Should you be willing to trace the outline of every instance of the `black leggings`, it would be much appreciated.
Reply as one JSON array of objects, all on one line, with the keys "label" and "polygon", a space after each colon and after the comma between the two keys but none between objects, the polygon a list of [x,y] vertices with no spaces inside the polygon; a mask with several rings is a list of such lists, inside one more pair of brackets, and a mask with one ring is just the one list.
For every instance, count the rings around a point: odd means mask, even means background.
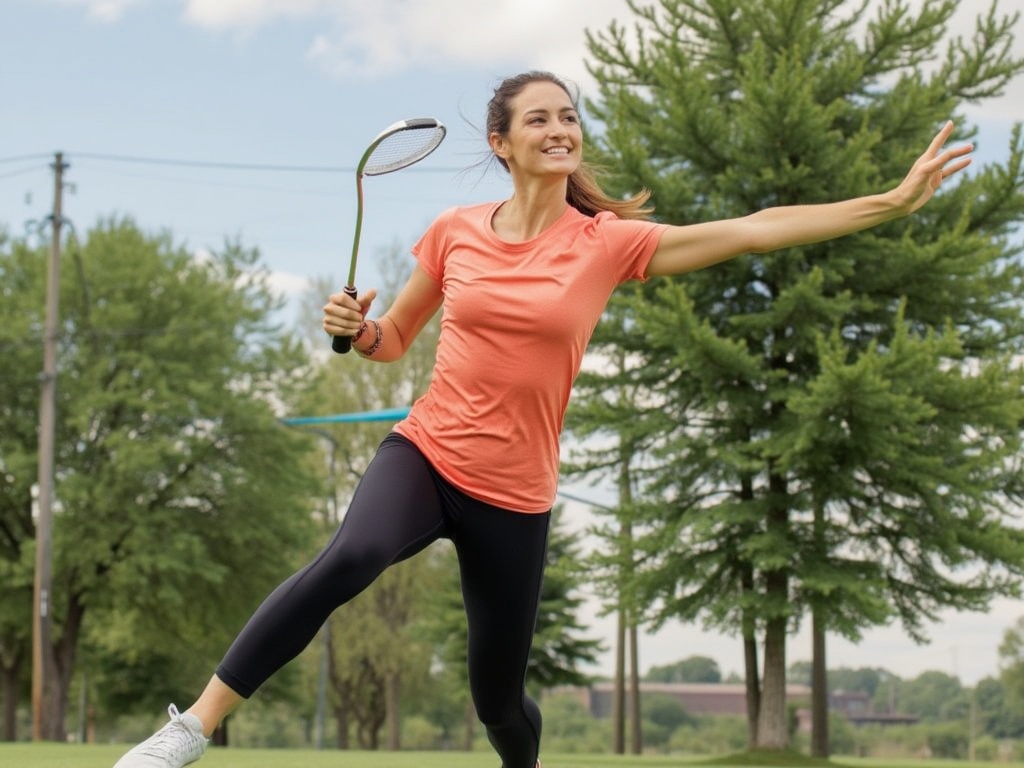
[{"label": "black leggings", "polygon": [[499,508],[467,496],[440,477],[411,441],[393,433],[384,440],[361,481],[339,529],[317,558],[274,590],[252,616],[217,668],[217,677],[246,699],[268,678],[309,644],[331,612],[364,590],[386,568],[417,553],[439,538],[452,539],[457,553],[468,623],[468,668],[471,694],[479,717],[505,768],[534,768],[538,756],[541,725],[539,707],[525,694],[525,675],[536,621],[546,552],[550,513],[524,514]]}]

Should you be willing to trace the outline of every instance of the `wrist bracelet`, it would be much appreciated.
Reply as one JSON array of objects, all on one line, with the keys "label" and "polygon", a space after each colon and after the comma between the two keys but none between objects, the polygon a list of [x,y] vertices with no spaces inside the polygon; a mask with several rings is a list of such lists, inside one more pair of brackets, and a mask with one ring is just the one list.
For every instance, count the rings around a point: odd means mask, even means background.
[{"label": "wrist bracelet", "polygon": [[353,344],[362,336],[367,329],[367,321],[363,320],[356,333],[352,336],[351,340]]},{"label": "wrist bracelet", "polygon": [[371,346],[364,351],[361,351],[361,354],[366,357],[370,357],[379,349],[383,342],[383,333],[380,323],[375,320],[368,321],[373,324],[375,331],[375,339]]}]

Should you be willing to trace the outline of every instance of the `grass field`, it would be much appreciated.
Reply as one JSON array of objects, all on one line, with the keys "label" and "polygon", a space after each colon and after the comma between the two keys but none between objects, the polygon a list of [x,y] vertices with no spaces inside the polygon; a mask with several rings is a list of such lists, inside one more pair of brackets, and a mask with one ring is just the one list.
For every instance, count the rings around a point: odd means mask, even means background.
[{"label": "grass field", "polygon": [[[211,748],[197,766],[204,768],[498,768],[496,758],[488,752],[383,752],[246,749],[225,749]],[[116,745],[88,746],[49,744],[17,743],[0,745],[0,767],[5,768],[110,768],[127,747]],[[695,766],[708,764],[707,760],[660,756],[564,755],[544,755],[544,768],[663,768],[669,766]],[[916,760],[886,760],[838,758],[830,763],[840,768],[966,768],[970,763],[960,761]],[[734,764],[746,768],[759,765],[775,768],[789,764],[797,768],[806,768],[812,761],[796,759],[791,762],[771,760],[760,762],[745,759],[735,763],[719,760],[713,761],[716,768]],[[979,764],[1004,768],[1024,768],[1020,763]]]},{"label": "grass field", "polygon": [[[381,752],[211,748],[196,766],[203,768],[498,768],[498,759],[488,752]],[[129,745],[80,746],[76,745],[17,743],[0,745],[0,768],[110,768]],[[567,755],[544,757],[545,768],[656,768],[681,765],[680,758],[651,757],[642,758],[601,755]]]}]

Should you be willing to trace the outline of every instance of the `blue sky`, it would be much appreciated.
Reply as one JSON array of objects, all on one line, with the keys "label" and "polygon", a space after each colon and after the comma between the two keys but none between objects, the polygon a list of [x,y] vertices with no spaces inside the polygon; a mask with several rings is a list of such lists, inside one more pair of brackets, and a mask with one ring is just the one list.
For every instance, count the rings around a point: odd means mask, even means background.
[{"label": "blue sky", "polygon": [[[434,116],[449,126],[449,138],[435,154],[407,172],[366,179],[366,210],[357,283],[363,288],[378,284],[373,257],[393,245],[406,250],[435,215],[448,206],[504,197],[509,192],[505,176],[495,166],[478,164],[487,149],[480,126],[492,87],[502,76],[529,68],[547,68],[588,87],[584,30],[603,30],[612,19],[631,22],[626,0],[417,0],[2,0],[0,20],[0,225],[16,236],[49,213],[53,194],[50,161],[57,150],[69,161],[64,214],[81,233],[109,216],[130,216],[146,230],[170,232],[176,241],[196,251],[220,247],[228,237],[259,249],[279,288],[297,301],[307,278],[327,275],[342,283],[351,249],[355,191],[352,170],[364,147],[384,126],[407,117]],[[918,648],[896,627],[868,633],[859,645],[832,640],[830,666],[884,666],[904,676],[938,668],[972,682],[996,671],[996,650],[1004,630],[1024,613],[1024,605],[999,600],[988,614],[949,615],[932,628],[933,643]],[[642,640],[643,667],[702,653],[717,659],[724,671],[742,671],[740,642],[691,627],[671,626]],[[967,110],[978,131],[978,163],[1004,161],[1011,124],[1024,116],[1024,82],[1019,78],[1003,98]],[[964,0],[952,26],[956,34],[969,34],[971,17],[989,4]],[[192,163],[332,168],[331,172],[293,172],[199,166]],[[809,658],[810,641],[803,631],[792,638],[790,659]],[[1003,12],[1024,11],[1024,0],[1000,0]],[[594,631],[612,636],[610,622],[594,616]],[[582,507],[570,505],[577,520],[585,518]]]}]

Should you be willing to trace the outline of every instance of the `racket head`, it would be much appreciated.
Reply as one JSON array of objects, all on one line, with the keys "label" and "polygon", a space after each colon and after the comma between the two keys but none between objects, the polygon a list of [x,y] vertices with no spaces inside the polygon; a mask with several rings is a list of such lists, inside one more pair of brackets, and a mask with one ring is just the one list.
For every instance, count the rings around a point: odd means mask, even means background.
[{"label": "racket head", "polygon": [[381,175],[405,168],[421,160],[430,154],[441,144],[446,134],[446,127],[436,119],[427,117],[404,120],[394,123],[379,134],[369,146],[360,161],[357,171],[357,176],[372,176]]}]

